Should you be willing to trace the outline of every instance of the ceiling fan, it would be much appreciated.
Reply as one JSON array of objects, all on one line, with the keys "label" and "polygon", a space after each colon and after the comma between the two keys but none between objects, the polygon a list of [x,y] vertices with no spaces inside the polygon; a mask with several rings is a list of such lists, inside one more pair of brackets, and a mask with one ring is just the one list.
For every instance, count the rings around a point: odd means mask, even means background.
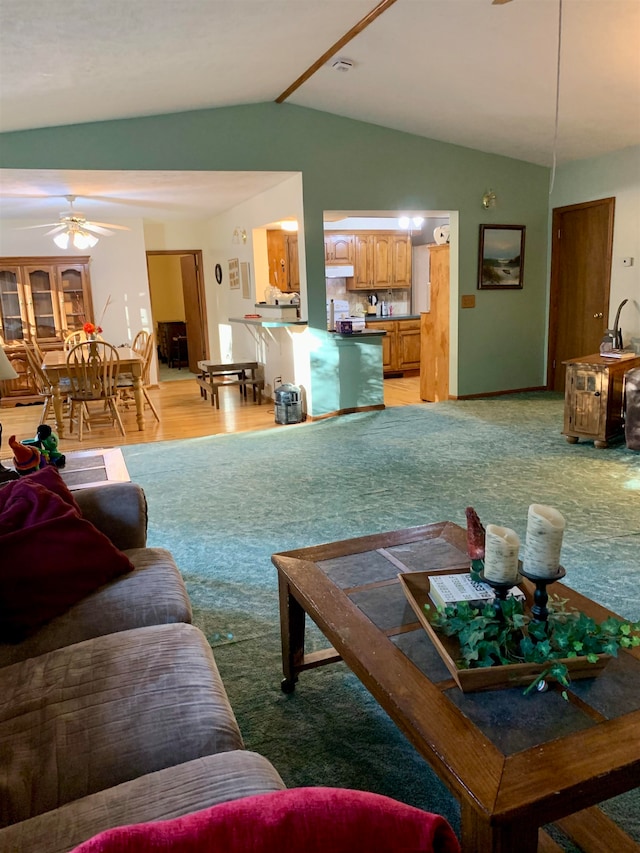
[{"label": "ceiling fan", "polygon": [[87,220],[84,214],[74,209],[73,204],[77,196],[67,195],[66,199],[69,203],[69,210],[60,212],[60,221],[41,225],[29,226],[19,230],[26,230],[42,228],[51,228],[44,236],[54,235],[53,240],[60,248],[65,249],[71,244],[78,249],[92,248],[98,241],[96,234],[103,236],[112,236],[115,230],[131,230],[125,226]]}]

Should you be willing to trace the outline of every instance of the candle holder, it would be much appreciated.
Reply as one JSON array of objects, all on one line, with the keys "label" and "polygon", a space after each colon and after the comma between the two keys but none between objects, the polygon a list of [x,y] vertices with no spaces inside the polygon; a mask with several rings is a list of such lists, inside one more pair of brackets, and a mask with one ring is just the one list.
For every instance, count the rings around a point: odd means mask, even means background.
[{"label": "candle holder", "polygon": [[531,610],[533,620],[539,622],[547,622],[548,618],[548,612],[547,605],[548,599],[547,586],[565,577],[566,573],[564,567],[559,566],[556,574],[551,576],[539,576],[520,568],[520,573],[534,583],[536,587],[534,594],[534,603]]},{"label": "candle holder", "polygon": [[496,614],[499,618],[504,618],[501,602],[506,601],[509,590],[518,583],[518,578],[514,581],[503,582],[490,579],[486,576],[483,569],[479,574],[481,580],[489,585],[494,589],[496,596],[494,603],[494,607]]}]

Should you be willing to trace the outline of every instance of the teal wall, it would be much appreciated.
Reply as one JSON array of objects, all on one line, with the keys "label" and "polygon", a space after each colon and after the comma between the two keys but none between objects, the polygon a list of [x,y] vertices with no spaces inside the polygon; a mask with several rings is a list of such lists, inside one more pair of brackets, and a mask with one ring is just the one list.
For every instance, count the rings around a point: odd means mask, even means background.
[{"label": "teal wall", "polygon": [[[457,348],[459,396],[544,385],[549,169],[299,107],[270,103],[10,133],[0,135],[0,167],[11,168],[187,170],[274,170],[301,171],[303,180],[309,323],[313,328],[326,328],[322,211],[329,209],[364,211],[415,209],[459,212],[458,246],[452,243],[452,252],[458,251],[459,280],[451,282],[458,295],[476,293],[476,308],[460,310]],[[478,233],[480,223],[526,225],[524,288],[518,291],[477,291]],[[497,206],[487,212],[480,206],[483,193],[490,187],[497,193]]]}]

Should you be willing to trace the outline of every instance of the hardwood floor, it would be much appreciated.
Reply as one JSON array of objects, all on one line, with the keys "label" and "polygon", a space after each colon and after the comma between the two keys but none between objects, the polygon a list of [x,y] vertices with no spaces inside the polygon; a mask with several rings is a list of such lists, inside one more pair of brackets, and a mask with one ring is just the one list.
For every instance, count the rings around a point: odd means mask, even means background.
[{"label": "hardwood floor", "polygon": [[[60,441],[60,452],[101,447],[111,447],[157,441],[176,440],[218,434],[269,429],[276,426],[273,401],[265,401],[259,406],[250,401],[242,403],[236,387],[220,389],[221,409],[217,410],[201,398],[195,379],[160,382],[158,387],[150,389],[149,394],[161,418],[160,424],[155,421],[150,409],[145,408],[145,431],[137,430],[134,405],[121,411],[126,432],[124,437],[114,428],[100,428],[84,435],[82,442],[67,434]],[[0,454],[5,461],[12,456],[6,440],[14,433],[19,439],[34,438],[42,409],[39,405],[0,408],[0,421],[3,427],[3,444]],[[384,380],[384,397],[386,407],[419,404],[419,376]],[[297,426],[304,428],[304,422]]]}]

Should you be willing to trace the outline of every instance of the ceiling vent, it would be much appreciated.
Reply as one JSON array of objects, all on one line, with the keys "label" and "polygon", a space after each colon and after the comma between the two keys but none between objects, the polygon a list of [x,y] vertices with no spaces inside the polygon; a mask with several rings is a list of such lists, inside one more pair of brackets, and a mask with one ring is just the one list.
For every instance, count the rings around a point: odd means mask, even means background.
[{"label": "ceiling vent", "polygon": [[341,58],[334,61],[331,66],[333,70],[341,72],[347,72],[351,70],[354,66],[354,62],[348,59]]}]

